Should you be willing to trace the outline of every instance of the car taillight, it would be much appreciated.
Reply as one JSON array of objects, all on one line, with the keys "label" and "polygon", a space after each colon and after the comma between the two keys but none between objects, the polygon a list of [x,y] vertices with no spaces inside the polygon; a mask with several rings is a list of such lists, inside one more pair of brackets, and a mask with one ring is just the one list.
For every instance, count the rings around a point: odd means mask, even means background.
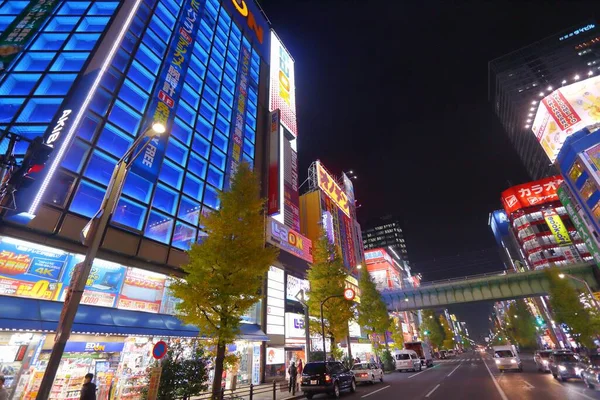
[{"label": "car taillight", "polygon": [[331,382],[331,376],[330,376],[326,374],[325,377],[325,381],[327,382]]}]

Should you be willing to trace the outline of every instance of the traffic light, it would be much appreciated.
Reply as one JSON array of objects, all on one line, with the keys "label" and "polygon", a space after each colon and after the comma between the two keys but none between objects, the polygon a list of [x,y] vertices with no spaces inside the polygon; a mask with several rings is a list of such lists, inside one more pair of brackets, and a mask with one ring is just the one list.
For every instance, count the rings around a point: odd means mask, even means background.
[{"label": "traffic light", "polygon": [[424,335],[428,336],[430,332],[427,330],[425,330],[424,333]]},{"label": "traffic light", "polygon": [[537,325],[542,326],[544,325],[544,321],[542,317],[537,315],[536,320]]},{"label": "traffic light", "polygon": [[14,192],[23,187],[29,186],[35,179],[30,175],[33,174],[38,173],[43,170],[53,149],[52,147],[44,143],[43,137],[38,136],[30,143],[19,167],[11,173],[8,183],[12,188]]}]

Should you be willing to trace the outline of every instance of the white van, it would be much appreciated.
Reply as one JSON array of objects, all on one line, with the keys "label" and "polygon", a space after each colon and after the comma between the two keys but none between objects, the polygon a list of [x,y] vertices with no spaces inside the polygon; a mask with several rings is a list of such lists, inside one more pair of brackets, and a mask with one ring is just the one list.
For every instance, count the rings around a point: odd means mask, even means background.
[{"label": "white van", "polygon": [[494,358],[496,365],[500,371],[509,370],[515,370],[523,372],[522,363],[514,345],[504,345],[502,346],[493,346]]},{"label": "white van", "polygon": [[396,370],[401,371],[421,371],[422,368],[421,361],[418,354],[412,350],[398,350],[393,352]]}]

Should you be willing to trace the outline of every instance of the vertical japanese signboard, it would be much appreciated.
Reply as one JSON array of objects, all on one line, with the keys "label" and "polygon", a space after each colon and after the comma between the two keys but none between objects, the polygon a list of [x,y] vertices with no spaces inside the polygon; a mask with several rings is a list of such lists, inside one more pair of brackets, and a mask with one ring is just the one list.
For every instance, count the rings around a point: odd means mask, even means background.
[{"label": "vertical japanese signboard", "polygon": [[270,110],[281,109],[281,120],[283,125],[296,137],[298,133],[297,128],[296,113],[295,90],[294,61],[275,33],[271,30],[271,49],[270,72],[271,81],[270,84]]},{"label": "vertical japanese signboard", "polygon": [[298,184],[298,164],[297,153],[294,147],[296,142],[293,143],[288,137],[284,138],[284,150],[283,154],[284,166],[284,221],[286,225],[296,230],[300,231],[299,201]]},{"label": "vertical japanese signboard", "polygon": [[[200,21],[200,3],[196,0],[187,0],[184,4],[183,10],[175,29],[153,94],[152,101],[146,115],[147,124],[160,123],[164,125],[169,133],[175,115],[175,109],[178,103],[183,85],[182,79],[190,61],[194,42],[194,37],[197,33]],[[131,171],[155,184],[165,152],[168,139],[168,133],[154,138],[150,142],[132,164]],[[141,144],[134,154],[141,150]]]},{"label": "vertical japanese signboard", "polygon": [[12,61],[23,49],[29,41],[38,31],[40,27],[46,20],[57,6],[60,0],[39,0],[31,2],[6,29],[0,36],[0,72],[6,69]]},{"label": "vertical japanese signboard", "polygon": [[280,110],[275,110],[270,113],[269,144],[269,150],[268,155],[269,159],[268,174],[268,215],[279,214],[281,210],[280,197],[280,142],[281,138],[280,129]]},{"label": "vertical japanese signboard", "polygon": [[340,187],[334,179],[325,169],[320,162],[316,163],[317,172],[318,186],[339,208],[346,216],[350,217],[350,214],[348,198],[345,192]]}]

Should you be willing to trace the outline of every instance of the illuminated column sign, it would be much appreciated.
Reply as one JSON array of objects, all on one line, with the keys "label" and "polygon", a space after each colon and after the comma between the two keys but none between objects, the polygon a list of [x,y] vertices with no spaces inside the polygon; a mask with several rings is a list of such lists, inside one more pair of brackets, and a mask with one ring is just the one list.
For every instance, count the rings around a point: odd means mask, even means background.
[{"label": "illuminated column sign", "polygon": [[[183,14],[178,23],[174,32],[169,49],[165,58],[153,96],[153,100],[146,114],[153,117],[147,119],[147,123],[162,123],[169,132],[174,120],[175,113],[174,109],[178,103],[183,85],[183,78],[191,57],[191,50],[194,44],[194,36],[197,32],[200,22],[199,14],[200,6],[198,0],[188,0],[183,7]],[[168,141],[168,133],[152,139],[143,152],[132,164],[131,171],[143,177],[152,183],[156,183]],[[138,150],[133,154],[137,154]]]},{"label": "illuminated column sign", "polygon": [[271,266],[268,273],[267,286],[267,334],[284,335],[285,331],[285,299],[284,295],[285,291],[284,284],[284,273],[283,269]]},{"label": "illuminated column sign", "polygon": [[268,215],[272,215],[279,214],[281,210],[279,181],[280,163],[281,163],[279,150],[280,146],[280,110],[275,110],[270,113],[269,146],[269,150],[268,154],[269,158],[268,175]]}]

